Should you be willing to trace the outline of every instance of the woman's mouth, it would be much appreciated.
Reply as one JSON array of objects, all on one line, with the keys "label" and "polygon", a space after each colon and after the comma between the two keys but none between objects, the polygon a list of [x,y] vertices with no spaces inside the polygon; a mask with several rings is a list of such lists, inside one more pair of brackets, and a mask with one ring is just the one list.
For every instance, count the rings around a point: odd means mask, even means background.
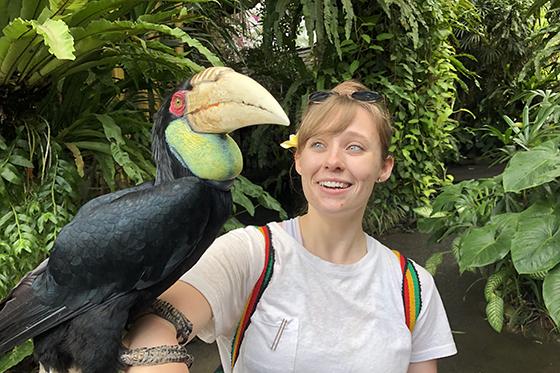
[{"label": "woman's mouth", "polygon": [[349,183],[338,181],[319,181],[318,184],[323,187],[325,188],[332,189],[345,189],[351,186],[351,184]]}]

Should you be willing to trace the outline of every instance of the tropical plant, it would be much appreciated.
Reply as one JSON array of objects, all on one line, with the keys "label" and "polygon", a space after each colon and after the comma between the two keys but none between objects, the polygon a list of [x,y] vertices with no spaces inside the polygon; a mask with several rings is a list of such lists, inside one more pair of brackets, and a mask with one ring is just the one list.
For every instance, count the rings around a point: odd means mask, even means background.
[{"label": "tropical plant", "polygon": [[[495,0],[485,1],[473,0],[479,22],[470,23],[467,27],[458,28],[454,30],[458,52],[467,57],[463,59],[465,66],[474,73],[473,78],[466,81],[468,89],[460,91],[459,104],[473,114],[464,118],[461,112],[455,119],[466,122],[457,133],[462,154],[473,157],[478,156],[495,146],[498,141],[487,137],[485,142],[475,141],[480,137],[479,129],[486,125],[502,126],[501,117],[506,114],[515,113],[520,109],[509,101],[521,91],[531,87],[518,80],[519,73],[532,55],[534,43],[530,42],[531,35],[539,23],[539,18],[528,14],[530,4],[525,0]],[[468,14],[468,19],[472,19],[472,15]]]},{"label": "tropical plant", "polygon": [[[82,202],[94,195],[151,179],[154,172],[149,150],[150,127],[149,116],[155,111],[157,98],[165,87],[158,82],[182,79],[201,68],[199,63],[207,59],[214,63],[220,63],[217,58],[175,24],[189,21],[182,3],[170,2],[114,1],[93,1],[38,1],[3,2],[2,35],[0,42],[1,138],[0,188],[1,266],[0,294],[4,294],[22,274],[33,267],[50,249],[58,232],[69,220]],[[169,45],[172,39],[194,47],[182,53]]]},{"label": "tropical plant", "polygon": [[558,41],[560,38],[560,2],[556,0],[535,0],[527,13],[540,16],[542,27],[533,34],[531,42],[534,44],[534,52],[524,67],[518,78],[519,82],[528,81],[532,83],[533,87],[548,88],[558,91],[560,87],[559,81],[560,73],[560,46]]},{"label": "tropical plant", "polygon": [[[379,0],[373,3],[365,0],[341,1],[328,0],[324,1],[308,0],[300,1],[264,2],[262,54],[291,56],[286,75],[272,75],[280,78],[274,85],[285,87],[283,93],[285,105],[295,119],[307,103],[305,98],[309,92],[330,87],[345,79],[356,78],[385,95],[394,117],[395,134],[391,149],[397,160],[394,175],[388,184],[377,190],[367,217],[367,229],[372,232],[385,230],[412,216],[412,208],[421,203],[426,203],[439,187],[449,182],[445,175],[444,161],[457,156],[453,133],[458,124],[452,119],[457,85],[463,84],[458,74],[469,73],[457,58],[451,41],[453,28],[458,24],[460,14],[472,9],[472,4],[465,0],[427,2],[414,0],[394,1]],[[304,22],[311,50],[308,54],[298,50],[295,40]],[[260,72],[269,66],[261,57],[248,67]],[[257,137],[261,143],[277,137],[276,132]],[[271,153],[275,147],[260,147],[260,153]],[[276,57],[276,61],[286,61],[289,57]],[[264,155],[264,159],[272,159],[277,155]],[[284,181],[289,175],[281,174]]]},{"label": "tropical plant", "polygon": [[[560,107],[559,93],[531,92],[526,102],[521,126],[515,125],[516,131],[509,131],[501,137],[510,145],[516,146],[515,151],[505,148],[507,165],[503,173],[490,179],[469,180],[445,187],[430,205],[417,211],[423,217],[419,222],[419,227],[422,231],[431,233],[433,239],[438,240],[455,236],[452,246],[452,251],[461,271],[478,269],[488,275],[485,290],[487,304],[486,311],[489,323],[497,331],[501,331],[506,319],[510,327],[523,326],[537,320],[552,320],[547,327],[560,326],[560,236],[560,127],[559,123]],[[425,264],[434,272],[444,253],[436,253]],[[534,97],[542,97],[538,103],[534,103]]]},{"label": "tropical plant", "polygon": [[[557,125],[560,121],[559,113],[557,108],[560,103],[560,95],[549,90],[544,91],[539,90],[535,91],[529,91],[518,98],[527,100],[521,116],[521,121],[515,121],[507,115],[502,116],[508,127],[503,131],[496,127],[488,125],[484,128],[488,130],[488,134],[498,139],[504,146],[496,152],[489,152],[496,162],[504,162],[508,160],[520,149],[528,150],[558,135],[560,130]],[[529,113],[538,108],[538,113],[534,118],[530,118]],[[533,104],[534,98],[537,98],[537,102]]]},{"label": "tropical plant", "polygon": [[[85,1],[81,0],[2,1],[0,5],[0,168],[0,297],[4,296],[22,275],[40,262],[49,252],[59,231],[72,217],[80,205],[91,197],[152,179],[155,171],[150,154],[151,119],[168,87],[202,69],[202,65],[221,65],[221,61],[203,43],[213,35],[206,33],[226,13],[222,7],[214,20],[204,17],[215,4],[202,10],[201,0],[167,1],[116,0]],[[281,207],[265,192],[246,179],[240,179],[234,186],[237,213],[246,208],[251,215],[256,203],[282,212]],[[25,348],[6,357],[7,361],[15,362],[18,356],[27,354],[29,349]],[[239,220],[233,219],[228,226],[235,227]]]}]

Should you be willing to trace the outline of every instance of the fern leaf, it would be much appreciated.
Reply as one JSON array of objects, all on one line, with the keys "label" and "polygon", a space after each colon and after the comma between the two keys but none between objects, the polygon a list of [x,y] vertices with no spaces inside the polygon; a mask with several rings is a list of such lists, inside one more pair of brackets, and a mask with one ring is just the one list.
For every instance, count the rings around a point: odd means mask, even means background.
[{"label": "fern leaf", "polygon": [[324,0],[324,10],[325,30],[329,41],[334,45],[338,55],[341,60],[342,58],[342,53],[340,43],[340,39],[338,31],[338,8],[336,4],[336,0]]},{"label": "fern leaf", "polygon": [[345,14],[345,37],[346,39],[350,39],[353,22],[355,21],[355,16],[352,4],[352,0],[342,0],[343,9]]},{"label": "fern leaf", "polygon": [[333,43],[333,39],[332,38],[333,36],[331,32],[333,26],[331,25],[336,25],[338,20],[334,20],[332,0],[324,0],[323,5],[323,12],[324,26],[326,33],[329,42]]},{"label": "fern leaf", "polygon": [[283,44],[283,33],[280,27],[280,22],[285,14],[289,5],[290,0],[280,0],[276,2],[275,13],[275,18],[273,26],[275,36],[279,42],[279,44]]},{"label": "fern leaf", "polygon": [[316,18],[315,5],[312,0],[302,0],[302,12],[304,20],[307,33],[308,41],[308,45],[313,47],[315,42],[314,33],[315,26],[316,22]]}]

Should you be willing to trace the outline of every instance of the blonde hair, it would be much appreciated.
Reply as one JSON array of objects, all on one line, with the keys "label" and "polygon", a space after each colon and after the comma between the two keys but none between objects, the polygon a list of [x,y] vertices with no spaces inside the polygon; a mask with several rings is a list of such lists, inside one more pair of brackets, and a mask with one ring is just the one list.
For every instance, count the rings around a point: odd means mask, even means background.
[{"label": "blonde hair", "polygon": [[367,87],[357,81],[349,80],[339,84],[330,91],[336,93],[328,97],[323,101],[319,103],[309,103],[307,108],[302,117],[298,132],[298,138],[297,151],[303,148],[308,140],[315,135],[327,133],[334,134],[344,131],[351,123],[360,107],[364,108],[371,116],[373,122],[376,126],[382,149],[381,155],[385,160],[389,155],[389,149],[392,134],[391,117],[384,100],[376,102],[364,102],[351,98],[352,93],[359,91],[369,91]]}]

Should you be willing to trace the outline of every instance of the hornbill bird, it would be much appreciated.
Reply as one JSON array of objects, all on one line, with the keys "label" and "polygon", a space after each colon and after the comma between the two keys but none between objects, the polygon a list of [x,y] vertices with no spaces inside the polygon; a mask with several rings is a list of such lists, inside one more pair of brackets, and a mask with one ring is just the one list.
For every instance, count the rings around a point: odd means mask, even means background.
[{"label": "hornbill bird", "polygon": [[82,206],[72,221],[61,230],[49,258],[25,276],[0,304],[0,355],[30,338],[34,338],[36,359],[48,370],[63,372],[76,367],[84,373],[116,372],[121,366],[118,359],[123,333],[130,318],[140,313],[195,263],[217,235],[231,212],[232,202],[230,187],[242,168],[242,153],[228,133],[244,126],[260,124],[289,125],[289,119],[273,96],[254,80],[225,67],[213,67],[198,73],[172,93],[157,113],[153,128],[152,151],[157,170],[155,181],[97,197]]}]

